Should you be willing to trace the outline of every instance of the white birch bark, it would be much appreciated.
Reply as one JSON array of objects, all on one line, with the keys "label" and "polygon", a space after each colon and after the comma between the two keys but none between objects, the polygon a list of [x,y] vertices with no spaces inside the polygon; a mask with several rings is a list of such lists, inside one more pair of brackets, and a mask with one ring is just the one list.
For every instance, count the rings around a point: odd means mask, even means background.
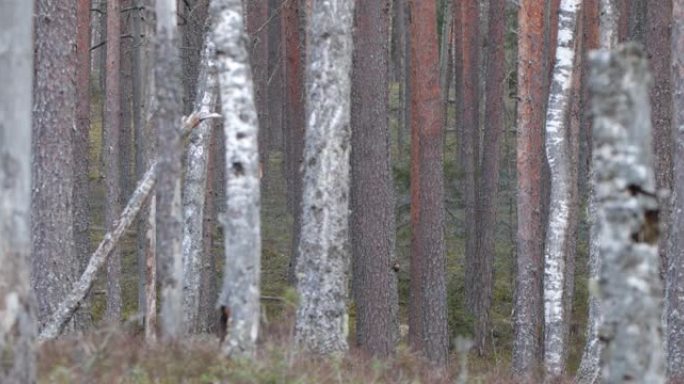
[{"label": "white birch bark", "polygon": [[346,305],[350,257],[348,233],[350,130],[350,77],[352,54],[353,0],[321,0],[313,2],[307,36],[308,47],[306,69],[306,103],[307,125],[305,136],[303,193],[301,209],[302,224],[298,258],[295,269],[299,302],[295,322],[295,336],[297,344],[313,353],[326,354],[347,350],[348,317]]},{"label": "white birch bark", "polygon": [[662,290],[659,274],[658,240],[659,236],[658,209],[652,154],[649,91],[651,80],[645,53],[637,45],[624,45],[613,51],[597,51],[590,54],[593,125],[593,164],[598,227],[597,237],[601,266],[599,285],[604,321],[600,329],[600,340],[603,345],[601,357],[601,381],[611,383],[631,382],[650,383],[664,383],[664,363],[661,322]]},{"label": "white birch bark", "polygon": [[[187,153],[187,163],[183,188],[183,205],[184,221],[182,246],[183,252],[183,300],[184,328],[187,333],[197,333],[198,321],[200,289],[200,275],[203,246],[203,226],[208,154],[208,142],[211,135],[212,121],[205,121],[200,123],[190,136]],[[202,114],[211,114],[214,110],[216,102],[216,88],[217,84],[215,58],[216,53],[214,45],[208,34],[205,39],[196,91],[195,110]]]},{"label": "white birch bark", "polygon": [[20,0],[8,0],[0,3],[0,92],[0,357],[0,382],[10,384],[35,383],[35,352],[33,346],[35,335],[35,304],[32,299],[30,285],[31,229],[30,223],[31,205],[31,144],[33,53],[32,37],[33,31],[33,3]]},{"label": "white birch bark", "polygon": [[218,305],[229,311],[232,317],[228,320],[228,337],[223,346],[223,353],[227,355],[254,356],[260,316],[260,268],[261,246],[260,221],[260,181],[259,174],[257,113],[254,101],[254,88],[246,44],[243,11],[240,0],[213,0],[210,6],[212,37],[216,47],[221,110],[224,117],[224,133],[226,140],[226,212],[224,220],[225,264],[222,290],[220,294]]},{"label": "white birch bark", "polygon": [[561,0],[559,11],[558,39],[546,118],[546,154],[550,170],[551,185],[548,228],[546,233],[544,267],[544,311],[545,315],[544,340],[544,364],[547,378],[558,377],[564,373],[567,344],[564,323],[570,320],[565,312],[564,298],[567,294],[564,289],[566,273],[565,268],[566,254],[573,235],[569,229],[571,217],[569,209],[572,197],[571,185],[572,165],[570,159],[570,143],[568,139],[569,129],[567,117],[568,113],[575,55],[578,12],[581,0]]},{"label": "white birch bark", "polygon": [[98,272],[108,259],[124,232],[133,222],[138,212],[155,186],[157,167],[155,163],[146,173],[136,188],[127,205],[118,219],[114,223],[114,227],[107,232],[96,250],[91,257],[85,270],[68,295],[60,304],[41,331],[39,339],[44,340],[54,339],[60,335],[65,325],[71,318],[81,302],[93,285]]},{"label": "white birch bark", "polygon": [[[599,340],[599,329],[603,321],[603,317],[598,296],[598,282],[601,266],[601,260],[599,256],[599,247],[598,243],[599,223],[596,219],[597,211],[594,184],[590,183],[589,189],[588,218],[590,230],[589,258],[588,262],[589,280],[589,311],[588,315],[585,346],[575,380],[580,384],[592,384],[598,382],[600,375],[600,358],[602,346]],[[618,30],[619,10],[615,0],[600,0],[599,37],[601,49],[614,49],[618,42]],[[593,180],[593,168],[590,164],[589,169],[590,180]]]}]

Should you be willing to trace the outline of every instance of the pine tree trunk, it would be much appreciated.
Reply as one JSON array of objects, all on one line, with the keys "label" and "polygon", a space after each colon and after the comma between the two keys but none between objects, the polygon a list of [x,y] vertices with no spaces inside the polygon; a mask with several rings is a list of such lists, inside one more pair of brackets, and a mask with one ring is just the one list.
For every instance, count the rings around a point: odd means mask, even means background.
[{"label": "pine tree trunk", "polygon": [[259,134],[259,157],[262,167],[267,165],[268,153],[268,127],[270,108],[268,101],[268,56],[269,51],[268,30],[268,10],[269,0],[250,0],[245,3],[246,28],[251,43],[248,47],[249,51],[249,57],[252,70],[255,88],[255,99],[258,115],[258,121],[260,129]]},{"label": "pine tree trunk", "polygon": [[515,374],[522,377],[529,377],[538,366],[540,356],[540,343],[542,323],[542,279],[543,255],[542,187],[543,147],[542,142],[544,121],[543,108],[539,107],[544,104],[544,84],[546,83],[545,60],[538,54],[544,50],[544,9],[534,0],[522,0],[518,15],[519,30],[518,35],[518,75],[517,150],[517,239],[516,282],[514,300],[514,338],[512,368]]},{"label": "pine tree trunk", "polygon": [[353,272],[353,290],[356,307],[356,342],[365,351],[378,356],[388,356],[393,353],[398,327],[397,272],[392,268],[397,261],[395,253],[395,209],[390,150],[388,76],[390,9],[389,0],[358,2],[355,10],[354,53],[352,74],[351,135],[351,236]]},{"label": "pine tree trunk", "polygon": [[[667,365],[668,379],[670,383],[684,382],[684,234],[682,230],[684,226],[684,61],[680,54],[672,54],[673,75],[672,80],[673,102],[672,106],[673,110],[672,120],[674,129],[674,138],[673,142],[674,158],[672,209],[672,215],[670,231],[670,247],[668,251],[668,263],[666,283],[667,292],[666,296],[667,316]],[[679,53],[684,49],[684,0],[673,0],[672,52]]]},{"label": "pine tree trunk", "polygon": [[545,310],[544,343],[544,361],[547,378],[558,378],[564,373],[567,342],[565,335],[565,324],[570,321],[565,303],[566,291],[566,265],[570,244],[575,241],[571,228],[573,193],[573,183],[577,182],[572,177],[574,163],[571,163],[573,150],[568,115],[571,101],[573,85],[573,67],[575,60],[578,12],[580,5],[580,0],[561,0],[558,21],[558,35],[555,61],[546,116],[546,156],[549,163],[551,182],[549,220],[546,235],[546,242],[544,268],[544,306]]},{"label": "pine tree trunk", "polygon": [[[104,151],[102,155],[104,168],[106,192],[105,213],[105,226],[110,227],[118,217],[121,210],[120,201],[122,195],[120,179],[121,108],[121,82],[120,61],[121,11],[120,0],[108,0],[107,5],[107,43],[106,74],[105,87],[106,91],[104,107],[103,133]],[[105,317],[108,321],[116,323],[121,319],[122,304],[121,289],[121,259],[120,250],[116,247],[107,263],[107,304]]]},{"label": "pine tree trunk", "polygon": [[658,243],[659,239],[658,205],[654,173],[652,167],[654,157],[652,152],[649,95],[649,78],[646,54],[636,45],[625,45],[612,52],[600,51],[590,56],[592,67],[590,83],[593,97],[594,132],[593,159],[597,210],[599,253],[601,260],[601,268],[599,284],[601,304],[605,319],[600,331],[603,350],[601,361],[604,382],[631,382],[664,383],[664,361],[660,319],[662,290],[659,275]]},{"label": "pine tree trunk", "polygon": [[442,169],[443,149],[442,103],[439,82],[439,53],[436,20],[436,5],[434,0],[411,0],[410,4],[411,18],[410,28],[411,44],[411,103],[412,107],[411,116],[411,216],[412,230],[411,253],[411,279],[409,303],[409,342],[412,348],[421,353],[430,361],[441,366],[446,365],[448,344],[447,335],[445,267],[444,208],[444,182]]},{"label": "pine tree trunk", "polygon": [[214,0],[211,5],[212,25],[212,36],[218,54],[217,61],[221,108],[224,119],[224,133],[226,140],[226,209],[227,219],[224,224],[225,262],[223,286],[218,303],[222,309],[230,313],[229,326],[229,336],[223,347],[224,354],[250,357],[254,356],[259,327],[260,313],[260,268],[261,246],[260,221],[260,200],[257,111],[254,102],[254,85],[251,74],[240,0]]},{"label": "pine tree trunk", "polygon": [[132,0],[120,0],[121,13],[120,28],[120,94],[121,98],[120,103],[121,111],[119,140],[119,157],[120,191],[119,204],[120,206],[124,204],[132,192],[134,185],[131,172],[132,150],[132,56],[133,43],[132,34],[132,17],[134,13]]},{"label": "pine tree trunk", "polygon": [[56,1],[38,0],[36,10],[35,47],[35,73],[32,146],[33,150],[31,218],[32,231],[32,284],[38,304],[39,321],[43,322],[50,315],[78,277],[79,261],[75,254],[73,227],[73,189],[74,175],[72,131],[75,125],[76,75],[77,58],[75,49],[77,30],[76,15],[72,1],[61,0]]},{"label": "pine tree trunk", "polygon": [[[184,328],[186,333],[197,333],[199,324],[199,301],[200,293],[203,244],[203,234],[204,210],[207,181],[207,167],[209,152],[209,142],[213,121],[205,120],[192,132],[188,146],[183,188],[183,238],[182,242],[183,256],[183,300]],[[200,71],[196,85],[197,89],[193,92],[196,96],[194,111],[203,114],[210,114],[215,110],[217,97],[216,92],[217,81],[216,76],[215,47],[208,34],[202,52],[202,58],[199,65]]]},{"label": "pine tree trunk", "polygon": [[267,142],[269,149],[278,150],[282,148],[283,137],[283,111],[284,107],[283,100],[284,87],[283,80],[283,39],[280,38],[282,29],[282,12],[283,0],[269,0],[269,9],[268,36],[268,94],[267,96],[269,108],[268,119],[268,137]]},{"label": "pine tree trunk", "polygon": [[180,181],[181,175],[181,137],[177,128],[181,110],[181,65],[178,44],[178,35],[176,27],[176,0],[156,0],[157,26],[155,69],[157,106],[156,116],[158,152],[160,157],[156,207],[157,250],[160,257],[157,265],[161,286],[161,325],[162,337],[166,340],[173,340],[179,338],[182,331],[182,252],[181,248],[182,236],[182,221]]},{"label": "pine tree trunk", "polygon": [[480,274],[477,280],[478,288],[476,292],[475,346],[481,355],[485,353],[487,338],[490,331],[490,311],[494,281],[494,271],[493,267],[495,255],[496,235],[496,218],[499,176],[500,140],[504,133],[504,100],[506,65],[504,44],[506,25],[505,0],[490,0],[489,10],[488,53],[485,96],[486,100],[484,130],[484,140],[479,191],[478,210],[480,216],[477,245],[475,258],[480,264]]},{"label": "pine tree trunk", "polygon": [[353,0],[320,0],[312,3],[311,14],[307,28],[308,48],[306,70],[306,125],[304,157],[305,168],[302,189],[302,226],[298,257],[295,271],[300,302],[297,310],[295,326],[295,339],[300,346],[314,353],[327,354],[347,350],[348,319],[347,308],[347,284],[350,259],[348,226],[350,106],[352,47]]},{"label": "pine tree trunk", "polygon": [[32,297],[30,281],[31,235],[31,100],[33,68],[33,48],[32,44],[33,26],[33,3],[20,0],[9,0],[0,4],[0,33],[4,38],[11,39],[12,43],[4,46],[0,55],[0,134],[0,183],[0,280],[0,350],[3,356],[0,371],[0,382],[10,384],[34,383],[36,379],[36,359],[33,345],[36,331],[35,316],[35,303]]}]

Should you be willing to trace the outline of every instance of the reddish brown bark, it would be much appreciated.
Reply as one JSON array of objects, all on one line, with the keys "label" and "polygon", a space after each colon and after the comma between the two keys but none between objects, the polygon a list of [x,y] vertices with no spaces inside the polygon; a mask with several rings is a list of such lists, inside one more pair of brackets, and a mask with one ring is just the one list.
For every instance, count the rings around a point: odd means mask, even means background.
[{"label": "reddish brown bark", "polygon": [[519,30],[518,35],[518,78],[517,165],[518,185],[517,208],[517,239],[516,282],[514,302],[514,341],[512,367],[517,375],[527,375],[537,368],[540,356],[540,344],[542,312],[541,286],[543,254],[543,240],[544,228],[541,209],[542,201],[541,179],[544,156],[542,144],[543,140],[544,114],[545,95],[544,86],[547,82],[547,73],[545,69],[544,57],[538,54],[544,50],[544,10],[535,0],[522,0],[518,15]]},{"label": "reddish brown bark", "polygon": [[[105,99],[103,129],[103,160],[106,190],[105,217],[105,227],[112,227],[121,211],[121,193],[119,160],[121,117],[120,47],[121,25],[121,8],[119,0],[109,0],[107,4],[107,37],[106,52]],[[105,316],[108,321],[119,321],[121,317],[122,304],[120,280],[121,276],[121,262],[119,249],[116,247],[109,258],[107,264],[107,307]]]},{"label": "reddish brown bark", "polygon": [[416,350],[424,354],[426,358],[438,365],[446,364],[448,343],[447,336],[446,307],[444,219],[444,185],[442,165],[443,151],[441,94],[439,80],[439,53],[437,33],[435,0],[412,0],[410,4],[411,18],[410,28],[411,46],[411,80],[412,98],[411,129],[412,133],[411,152],[411,216],[412,230],[411,253],[411,276],[409,306],[409,343]]},{"label": "reddish brown bark", "polygon": [[268,145],[270,149],[278,149],[282,147],[283,121],[283,95],[284,91],[283,84],[283,43],[280,37],[282,30],[282,16],[281,7],[283,0],[269,0],[268,45],[268,103],[269,107],[268,122]]},{"label": "reddish brown bark", "polygon": [[629,31],[629,16],[630,0],[617,0],[618,12],[618,38],[620,42],[624,41],[628,39]]},{"label": "reddish brown bark", "polygon": [[462,93],[463,113],[462,121],[463,127],[463,167],[465,177],[464,184],[464,196],[465,216],[469,222],[465,227],[465,275],[466,307],[476,318],[479,314],[475,312],[477,283],[480,278],[480,261],[476,257],[476,251],[478,235],[477,231],[479,218],[477,210],[478,179],[477,174],[480,153],[479,148],[479,137],[480,65],[479,0],[467,0],[462,3],[462,69],[463,89]]},{"label": "reddish brown bark", "polygon": [[285,157],[286,167],[285,174],[288,196],[288,205],[294,217],[289,277],[290,281],[294,283],[294,267],[296,263],[296,251],[299,241],[299,236],[301,224],[301,215],[299,207],[301,199],[301,176],[300,167],[303,153],[304,137],[304,98],[303,67],[301,19],[302,15],[299,1],[287,1],[283,8],[283,22],[282,22],[284,45],[285,106],[284,110],[285,130]]}]

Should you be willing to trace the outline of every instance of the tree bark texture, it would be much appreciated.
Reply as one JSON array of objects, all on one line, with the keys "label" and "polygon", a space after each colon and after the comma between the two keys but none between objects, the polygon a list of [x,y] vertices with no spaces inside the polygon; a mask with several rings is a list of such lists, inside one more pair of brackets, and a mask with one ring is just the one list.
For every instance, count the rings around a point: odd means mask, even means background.
[{"label": "tree bark texture", "polygon": [[496,214],[499,176],[500,142],[505,130],[504,121],[504,98],[506,69],[505,50],[506,17],[505,8],[505,0],[490,0],[489,11],[488,36],[489,42],[487,46],[488,54],[485,95],[486,101],[484,123],[484,137],[479,190],[478,206],[477,210],[479,216],[475,259],[479,267],[479,275],[476,281],[477,287],[473,292],[476,296],[473,304],[476,315],[474,331],[475,335],[475,346],[481,355],[485,354],[487,340],[490,330],[490,312],[494,279],[493,265],[495,256],[496,234]]},{"label": "tree bark texture", "polygon": [[[655,168],[656,186],[659,191],[668,191],[659,197],[660,219],[663,228],[669,228],[671,207],[669,192],[672,188],[673,151],[672,104],[672,76],[671,25],[673,20],[672,7],[673,0],[660,0],[655,2],[650,1],[647,6],[648,10],[646,32],[646,49],[654,82],[650,92],[652,110],[653,138],[655,161]],[[658,250],[661,261],[661,275],[664,280],[667,267],[667,251],[669,243],[669,231],[662,231]]]},{"label": "tree bark texture", "polygon": [[514,300],[514,338],[512,368],[517,376],[528,376],[536,369],[540,358],[540,341],[543,315],[542,294],[543,251],[542,179],[544,110],[538,106],[544,105],[544,87],[546,76],[544,60],[538,53],[543,52],[544,38],[544,9],[532,0],[522,0],[518,14],[519,31],[518,36],[518,70],[517,155],[516,159],[518,183],[517,210],[517,241],[516,282]]},{"label": "tree bark texture", "polygon": [[[182,242],[183,256],[183,301],[184,327],[186,332],[195,334],[198,330],[199,302],[200,293],[203,244],[203,233],[204,211],[207,181],[207,167],[209,152],[209,140],[214,122],[210,120],[204,120],[191,134],[187,152],[186,167],[183,188],[183,238]],[[199,66],[200,70],[198,79],[196,83],[197,90],[193,92],[196,97],[194,110],[202,114],[210,114],[215,110],[217,98],[216,89],[217,85],[215,56],[216,52],[214,44],[207,35]]]},{"label": "tree bark texture", "polygon": [[119,50],[120,66],[120,108],[121,112],[119,132],[119,179],[120,183],[119,208],[124,204],[132,192],[133,183],[131,171],[132,163],[132,147],[133,143],[132,120],[132,53],[133,45],[132,16],[134,12],[132,0],[119,0],[120,12],[120,46]]},{"label": "tree bark texture", "polygon": [[157,249],[159,257],[157,266],[161,287],[161,323],[162,337],[168,341],[178,338],[182,330],[182,252],[181,248],[182,236],[182,221],[180,181],[181,175],[181,138],[178,129],[181,107],[181,66],[176,25],[176,0],[156,0],[157,28],[155,69],[157,106],[156,116],[158,153],[160,157],[156,207],[157,231]]},{"label": "tree bark texture", "polygon": [[[597,286],[601,268],[601,260],[599,256],[598,229],[595,189],[592,183],[589,187],[588,210],[589,232],[589,258],[588,262],[589,278],[589,311],[587,323],[587,331],[585,345],[577,375],[577,382],[583,384],[590,384],[597,383],[600,377],[600,357],[602,353],[602,345],[599,339],[599,332],[603,319],[603,313],[601,309]],[[615,49],[619,40],[619,22],[623,17],[618,6],[618,0],[600,0],[599,25],[599,46],[604,49]],[[594,170],[590,164],[588,171],[589,178],[593,180]],[[591,144],[589,150],[591,157]]]},{"label": "tree bark texture", "polygon": [[463,166],[464,178],[463,185],[464,201],[464,213],[469,222],[465,227],[465,299],[467,311],[477,319],[480,315],[477,303],[477,292],[481,287],[481,260],[476,259],[476,250],[479,233],[477,233],[479,218],[479,214],[477,210],[478,190],[478,170],[480,153],[479,149],[480,137],[480,51],[481,47],[479,30],[480,26],[479,0],[467,0],[462,2],[462,74],[463,86],[461,95],[463,134],[461,143],[463,152]]},{"label": "tree bark texture", "polygon": [[220,97],[224,119],[224,131],[226,146],[226,214],[224,223],[225,261],[223,287],[217,304],[230,311],[229,336],[223,347],[224,354],[242,356],[254,356],[259,327],[260,311],[260,268],[261,246],[260,221],[260,200],[257,111],[254,101],[254,85],[250,68],[240,0],[214,0],[211,5],[212,25],[212,38],[216,46]]},{"label": "tree bark texture", "polygon": [[[667,364],[668,382],[673,383],[684,382],[684,231],[684,84],[684,57],[675,53],[672,57],[672,88],[673,94],[672,113],[672,121],[674,130],[673,151],[674,156],[673,161],[674,165],[672,191],[672,219],[670,229],[670,246],[667,259],[668,265],[666,278],[667,320]],[[684,49],[684,0],[673,0],[672,52],[679,53]]]},{"label": "tree bark texture", "polygon": [[637,45],[624,45],[613,51],[597,51],[590,56],[592,67],[590,83],[593,97],[592,109],[594,118],[594,146],[593,157],[598,227],[598,244],[601,263],[599,286],[605,319],[600,331],[600,339],[603,344],[601,361],[603,381],[612,383],[625,382],[663,383],[665,362],[663,354],[661,319],[662,288],[659,277],[658,240],[659,235],[658,210],[651,143],[651,113],[649,103],[649,87],[651,80],[645,53]]},{"label": "tree bark texture", "polygon": [[626,6],[628,10],[627,17],[627,22],[628,34],[626,40],[632,41],[636,41],[643,44],[646,40],[646,27],[649,0],[626,0],[627,2]]},{"label": "tree bark texture", "polygon": [[3,359],[0,368],[0,382],[10,384],[34,383],[36,379],[36,359],[33,345],[36,331],[35,314],[35,303],[31,293],[30,276],[31,236],[31,112],[33,65],[33,2],[26,3],[21,0],[9,0],[0,4],[0,35],[6,38],[0,48],[0,144],[0,266],[0,353]]},{"label": "tree bark texture", "polygon": [[92,287],[98,272],[111,255],[114,248],[123,235],[127,228],[131,225],[142,206],[154,188],[157,177],[157,167],[155,163],[146,173],[134,192],[125,208],[118,219],[109,226],[109,230],[104,236],[96,251],[91,255],[86,269],[67,295],[58,302],[58,307],[51,315],[47,323],[40,333],[40,340],[51,340],[57,338],[62,332],[65,326]]},{"label": "tree bark texture", "polygon": [[79,262],[75,252],[73,228],[73,150],[72,133],[75,126],[76,74],[77,57],[75,48],[77,32],[76,15],[72,1],[55,1],[39,0],[36,7],[35,54],[35,72],[32,145],[33,150],[31,218],[32,231],[32,286],[38,302],[39,321],[44,321],[55,310],[58,303],[67,293],[77,278]]},{"label": "tree bark texture", "polygon": [[541,178],[542,174],[543,150],[542,144],[544,121],[543,108],[538,107],[544,104],[544,85],[545,81],[544,60],[539,55],[543,48],[544,40],[544,9],[533,0],[522,0],[518,14],[518,111],[517,124],[518,128],[517,149],[518,194],[517,201],[518,213],[516,279],[514,303],[515,309],[514,317],[513,370],[519,376],[531,375],[536,368],[541,356],[539,349],[542,323],[543,226],[541,207],[542,203]]},{"label": "tree bark texture", "polygon": [[351,131],[351,235],[353,275],[353,290],[356,309],[356,342],[365,351],[378,356],[387,356],[393,353],[398,329],[397,275],[392,266],[397,262],[395,253],[396,233],[394,191],[391,165],[388,96],[389,84],[389,50],[390,4],[389,0],[358,1],[355,10],[354,48],[352,76]]},{"label": "tree bark texture", "polygon": [[546,114],[545,151],[550,170],[551,183],[549,220],[546,235],[544,262],[544,363],[547,377],[559,377],[564,373],[567,342],[564,324],[570,321],[565,305],[566,291],[566,265],[570,244],[576,241],[571,230],[572,203],[576,198],[573,194],[573,168],[576,164],[571,162],[574,151],[568,117],[573,87],[573,67],[575,60],[578,12],[581,4],[579,0],[561,0],[559,9],[557,42],[554,68]]},{"label": "tree bark texture", "polygon": [[[120,163],[121,117],[121,77],[120,66],[121,54],[120,50],[121,22],[121,11],[120,0],[108,0],[107,5],[107,28],[105,94],[103,128],[104,151],[102,155],[104,169],[106,193],[105,212],[105,224],[108,228],[114,223],[120,211],[121,186],[120,181]],[[107,302],[105,317],[108,321],[117,322],[121,319],[122,304],[121,289],[121,258],[120,251],[115,247],[112,255],[107,261]]]},{"label": "tree bark texture", "polygon": [[436,19],[436,2],[432,0],[411,0],[410,4],[411,20],[410,27],[411,49],[411,159],[411,223],[412,228],[411,251],[411,276],[409,306],[409,345],[437,365],[445,365],[447,361],[448,340],[447,335],[445,267],[444,206],[444,182],[442,166],[443,152],[442,102],[439,80],[439,52]]},{"label": "tree bark texture", "polygon": [[287,194],[288,206],[293,216],[292,245],[288,275],[291,283],[295,282],[295,271],[301,227],[301,199],[302,177],[301,169],[304,144],[305,121],[303,55],[302,48],[304,40],[301,33],[303,13],[299,1],[288,0],[283,6],[283,34],[284,44],[285,105],[284,111],[285,127],[285,157]]},{"label": "tree bark texture", "polygon": [[324,0],[313,2],[307,30],[306,87],[306,125],[304,157],[304,175],[302,187],[302,225],[298,256],[295,272],[300,303],[297,310],[295,324],[295,339],[299,346],[316,354],[329,354],[347,350],[348,319],[347,308],[348,293],[347,289],[350,258],[348,225],[349,213],[350,99],[351,86],[352,36],[354,2],[349,0]]},{"label": "tree bark texture", "polygon": [[270,109],[268,102],[268,63],[269,51],[268,30],[269,8],[269,0],[252,0],[245,3],[247,33],[248,33],[250,41],[249,50],[249,57],[253,73],[255,88],[255,99],[258,115],[258,121],[260,129],[259,135],[259,158],[263,166],[267,165],[268,141],[268,132],[266,128],[268,125]]},{"label": "tree bark texture", "polygon": [[200,64],[204,45],[207,26],[206,21],[208,10],[209,0],[185,0],[179,6],[184,19],[185,23],[181,31],[182,51],[181,49],[183,93],[183,114],[190,114],[194,109],[197,98],[197,83],[202,69]]},{"label": "tree bark texture", "polygon": [[269,0],[268,37],[268,77],[267,82],[268,88],[267,101],[269,106],[268,119],[268,128],[266,131],[268,148],[278,149],[282,147],[283,119],[283,95],[284,91],[283,76],[283,41],[280,37],[282,29],[282,14],[283,0]]}]

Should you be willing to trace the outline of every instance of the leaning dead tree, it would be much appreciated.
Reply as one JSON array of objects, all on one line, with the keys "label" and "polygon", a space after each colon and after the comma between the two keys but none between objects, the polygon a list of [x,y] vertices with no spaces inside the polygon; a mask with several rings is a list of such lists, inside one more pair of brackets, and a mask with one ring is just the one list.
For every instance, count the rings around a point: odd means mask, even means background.
[{"label": "leaning dead tree", "polygon": [[32,33],[33,3],[19,0],[11,0],[0,3],[0,33],[6,43],[0,43],[0,128],[0,356],[0,382],[10,384],[35,383],[35,352],[33,346],[35,334],[35,305],[31,296],[30,274],[31,240],[31,125],[33,65]]},{"label": "leaning dead tree", "polygon": [[[204,211],[209,145],[209,139],[211,135],[212,121],[206,121],[198,125],[191,135],[187,152],[186,169],[183,187],[183,238],[182,242],[183,258],[183,302],[184,326],[185,332],[194,333],[197,329],[198,324],[200,289],[201,264],[203,248],[203,231]],[[196,91],[195,110],[205,114],[210,114],[214,109],[217,101],[216,92],[217,81],[215,59],[216,54],[214,44],[207,35],[204,45]]]},{"label": "leaning dead tree", "polygon": [[254,88],[247,49],[242,4],[241,0],[213,0],[210,6],[212,40],[216,47],[221,110],[224,117],[224,132],[226,143],[226,215],[224,223],[225,261],[223,285],[218,304],[227,316],[229,336],[222,347],[225,355],[254,356],[259,327],[260,313],[260,268],[261,246],[260,221],[260,190],[257,113],[254,101]]},{"label": "leaning dead tree", "polygon": [[350,134],[350,110],[352,46],[352,31],[354,2],[350,0],[320,0],[312,3],[307,32],[308,48],[306,58],[306,130],[305,135],[303,191],[301,209],[302,228],[295,270],[298,292],[300,300],[295,321],[295,338],[298,345],[313,353],[326,354],[347,350],[348,317],[346,304],[350,254],[348,240],[349,233],[348,229]]},{"label": "leaning dead tree", "polygon": [[599,337],[603,345],[601,360],[602,381],[612,383],[632,382],[655,383],[664,382],[664,362],[660,316],[662,304],[662,290],[659,274],[658,242],[659,238],[658,206],[653,165],[649,95],[650,77],[645,53],[638,45],[622,45],[613,51],[597,51],[591,54],[591,70],[590,85],[593,97],[592,108],[594,117],[593,136],[593,164],[598,227],[597,236],[601,266],[599,286],[604,319]]}]

